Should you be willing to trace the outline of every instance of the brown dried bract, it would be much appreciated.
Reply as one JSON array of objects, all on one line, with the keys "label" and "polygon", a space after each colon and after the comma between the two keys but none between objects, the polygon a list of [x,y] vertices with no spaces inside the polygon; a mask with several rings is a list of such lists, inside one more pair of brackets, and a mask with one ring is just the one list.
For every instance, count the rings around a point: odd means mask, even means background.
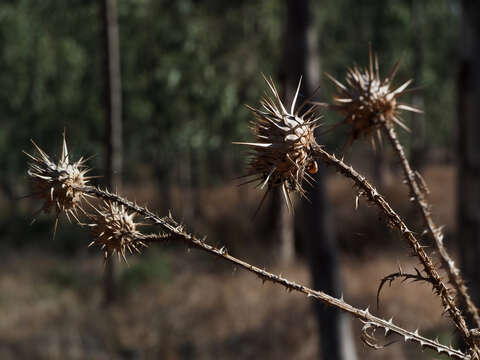
[{"label": "brown dried bract", "polygon": [[249,162],[249,172],[246,176],[254,177],[249,182],[258,181],[261,188],[267,186],[267,194],[274,187],[281,187],[284,196],[289,209],[293,209],[290,192],[298,192],[304,197],[305,192],[302,186],[303,180],[311,174],[316,172],[316,164],[311,155],[312,146],[316,144],[314,136],[314,131],[318,126],[320,118],[317,114],[317,106],[312,106],[304,112],[300,114],[301,109],[306,105],[306,101],[295,111],[295,107],[301,84],[300,80],[290,110],[286,109],[281,100],[272,79],[265,79],[273,96],[265,95],[260,102],[262,109],[257,109],[247,106],[255,116],[255,120],[251,122],[251,130],[256,142],[241,142],[235,143],[248,146],[252,149],[252,156]]},{"label": "brown dried bract", "polygon": [[76,189],[87,186],[88,182],[91,177],[85,176],[90,170],[85,165],[86,160],[82,158],[75,162],[70,163],[70,158],[65,138],[65,134],[63,134],[63,139],[61,155],[56,165],[51,159],[36,143],[31,140],[38,154],[34,156],[26,152],[23,152],[31,159],[27,173],[33,180],[34,191],[33,196],[45,201],[41,209],[46,213],[50,213],[51,209],[55,209],[56,214],[55,231],[60,213],[65,213],[69,221],[71,214],[78,222],[78,209],[82,210],[82,204],[87,195]]},{"label": "brown dried bract", "polygon": [[119,258],[122,257],[126,260],[126,250],[133,254],[133,251],[140,253],[140,249],[148,245],[142,241],[143,234],[136,229],[140,224],[134,221],[136,213],[129,213],[124,206],[110,201],[103,201],[100,209],[94,208],[96,213],[88,215],[92,223],[88,224],[91,230],[94,239],[88,246],[97,245],[104,251],[105,259],[110,254],[117,254]]},{"label": "brown dried bract", "polygon": [[389,75],[382,80],[380,76],[378,61],[378,56],[372,56],[371,49],[369,52],[369,68],[359,68],[356,64],[354,67],[347,70],[346,80],[346,85],[343,84],[328,73],[325,74],[337,87],[338,93],[333,99],[333,103],[330,107],[342,114],[345,118],[342,123],[348,123],[352,128],[352,132],[348,142],[350,144],[361,136],[371,136],[372,144],[374,139],[373,135],[376,133],[380,142],[381,140],[381,134],[380,130],[382,121],[389,123],[395,123],[407,131],[409,131],[408,127],[403,123],[400,114],[403,110],[408,111],[421,113],[422,111],[409,105],[399,102],[398,98],[404,94],[412,79],[407,81],[397,88],[393,88],[393,81],[399,66],[398,61]]}]

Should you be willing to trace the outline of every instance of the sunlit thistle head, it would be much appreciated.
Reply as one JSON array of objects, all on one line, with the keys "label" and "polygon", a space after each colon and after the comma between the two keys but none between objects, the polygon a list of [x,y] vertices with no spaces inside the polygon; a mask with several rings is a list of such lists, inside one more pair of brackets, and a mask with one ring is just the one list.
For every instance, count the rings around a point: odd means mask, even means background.
[{"label": "sunlit thistle head", "polygon": [[104,252],[106,259],[110,254],[122,257],[126,262],[126,252],[133,253],[133,251],[140,253],[140,248],[148,246],[142,240],[142,233],[136,229],[142,224],[134,222],[135,213],[129,213],[123,205],[119,205],[113,202],[108,201],[104,201],[99,209],[95,208],[95,213],[88,215],[92,223],[88,224],[91,230],[94,239],[89,246],[96,245],[100,247]]},{"label": "sunlit thistle head", "polygon": [[63,134],[63,139],[61,155],[56,165],[51,159],[32,139],[32,142],[37,152],[36,156],[23,152],[30,158],[29,167],[27,174],[32,178],[34,190],[33,196],[44,200],[45,202],[40,210],[49,213],[53,208],[56,214],[55,231],[57,225],[59,214],[64,213],[70,221],[70,214],[78,221],[78,210],[82,210],[82,203],[86,196],[79,188],[87,186],[88,182],[91,177],[85,176],[90,170],[85,165],[85,160],[82,158],[75,162],[70,162],[70,158],[65,138],[65,134]]},{"label": "sunlit thistle head", "polygon": [[290,192],[299,192],[303,197],[305,193],[302,184],[304,179],[317,171],[317,167],[312,155],[312,148],[315,144],[314,131],[318,126],[320,118],[317,113],[317,106],[312,106],[302,113],[301,112],[307,103],[306,101],[296,109],[295,108],[301,84],[300,80],[293,100],[289,110],[286,109],[281,100],[272,79],[265,79],[273,96],[266,94],[260,102],[262,109],[257,109],[247,106],[255,116],[255,120],[251,122],[251,130],[256,142],[249,143],[241,142],[236,144],[246,145],[252,149],[252,155],[248,165],[249,169],[247,176],[255,177],[246,183],[257,181],[262,189],[267,186],[266,196],[270,190],[280,186],[289,209],[293,209]]},{"label": "sunlit thistle head", "polygon": [[398,61],[387,78],[381,79],[379,69],[378,58],[375,54],[374,58],[370,49],[369,56],[369,68],[359,68],[356,64],[354,67],[347,70],[346,79],[346,86],[327,73],[325,74],[336,86],[338,93],[333,99],[333,103],[332,108],[342,114],[345,118],[342,123],[346,123],[350,125],[352,130],[348,143],[350,144],[361,136],[369,136],[374,145],[374,139],[373,135],[377,134],[378,140],[381,141],[381,126],[383,121],[391,126],[395,123],[407,131],[410,131],[401,119],[400,115],[403,110],[421,113],[422,111],[406,104],[399,102],[398,98],[406,93],[408,85],[412,82],[412,78],[397,88],[394,88],[392,83],[398,69],[399,63]]}]

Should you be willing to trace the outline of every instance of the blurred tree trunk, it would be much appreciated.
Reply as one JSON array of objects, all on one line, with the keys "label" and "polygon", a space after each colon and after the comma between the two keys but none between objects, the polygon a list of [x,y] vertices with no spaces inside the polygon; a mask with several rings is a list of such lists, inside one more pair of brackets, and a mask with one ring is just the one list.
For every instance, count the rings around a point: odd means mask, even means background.
[{"label": "blurred tree trunk", "polygon": [[195,220],[198,216],[200,212],[201,196],[201,190],[204,183],[203,173],[202,168],[205,163],[202,158],[203,149],[190,147],[190,185],[189,185],[191,193],[192,201],[191,208],[192,206],[192,220]]},{"label": "blurred tree trunk", "polygon": [[[284,37],[283,60],[280,64],[279,74],[281,96],[286,108],[289,109],[300,77],[303,73],[303,61],[297,62],[298,58],[304,58],[305,47],[298,44],[305,39],[299,38],[297,43],[293,37],[296,30],[294,27],[295,23],[292,18],[297,16],[290,11],[290,1],[287,0],[287,13],[284,31]],[[279,243],[279,259],[284,264],[290,263],[294,260],[295,256],[294,214],[289,211],[281,189],[277,187],[273,193],[272,209],[276,220],[274,224],[273,238]],[[299,19],[301,22],[306,19]],[[301,26],[306,26],[302,23]]]},{"label": "blurred tree trunk", "polygon": [[457,187],[458,199],[457,229],[460,248],[463,271],[470,288],[471,294],[475,303],[480,305],[480,268],[477,263],[480,256],[480,101],[480,3],[476,0],[463,0],[462,34],[461,38],[462,44],[458,84],[458,181]]},{"label": "blurred tree trunk", "polygon": [[[412,30],[413,34],[412,38],[413,58],[413,76],[416,86],[422,83],[423,79],[424,54],[423,31],[424,2],[416,0],[411,0],[411,12]],[[411,122],[412,138],[410,160],[413,168],[418,170],[421,169],[425,161],[426,155],[425,132],[425,122],[421,114],[411,113]],[[412,105],[420,109],[424,109],[424,102],[423,93],[421,90],[413,93],[412,98]]]},{"label": "blurred tree trunk", "polygon": [[[376,141],[375,150],[370,158],[373,162],[372,166],[375,185],[381,192],[384,192],[386,187],[392,182],[392,176],[390,168],[388,153],[381,143],[375,140]],[[385,47],[385,27],[381,27],[385,22],[385,14],[388,10],[389,4],[385,1],[377,1],[373,11],[373,19],[372,23],[375,24],[372,31],[371,45],[373,54],[374,53],[382,52]],[[372,25],[368,22],[364,21],[361,23],[362,31],[367,35]],[[368,7],[365,7],[364,11],[368,11]],[[366,12],[363,16],[367,16]]]},{"label": "blurred tree trunk", "polygon": [[[279,188],[273,190],[273,197],[270,208],[271,210],[273,220],[273,229],[272,236],[276,244],[278,244],[278,259],[284,264],[291,263],[295,258],[295,248],[294,225],[294,214],[289,211],[285,201],[284,196]],[[293,197],[291,201],[294,201]]]},{"label": "blurred tree trunk", "polygon": [[[117,17],[116,0],[103,0],[101,4],[101,12],[103,36],[104,60],[104,71],[105,120],[105,185],[113,191],[118,191],[121,186],[122,160],[122,107],[121,84],[119,37],[119,33],[117,21]],[[114,274],[114,261],[110,255],[106,261],[104,279],[104,303],[108,305],[115,299],[116,292]]]},{"label": "blurred tree trunk", "polygon": [[[306,202],[302,210],[302,215],[307,254],[310,265],[313,287],[337,297],[341,296],[340,273],[337,257],[337,252],[334,235],[329,220],[329,207],[325,188],[323,171],[321,169],[315,176],[316,183],[313,188],[309,189],[308,195],[311,201],[311,205]],[[300,96],[300,102],[313,92],[320,82],[320,64],[317,46],[317,36],[310,17],[311,10],[309,0],[287,0],[287,10],[284,64],[287,99],[288,105],[293,98],[300,76],[304,74],[304,86]],[[344,314],[333,308],[326,308],[318,302],[314,303],[317,316],[322,358],[327,359],[350,360],[356,359],[349,318]]]},{"label": "blurred tree trunk", "polygon": [[[290,212],[281,190],[278,186],[273,192],[272,209],[275,214],[273,237],[279,244],[278,252],[279,254],[279,259],[283,264],[287,264],[293,262],[296,256],[295,252],[294,213]],[[294,76],[292,70],[289,66],[288,56],[291,56],[291,52],[295,52],[287,42],[284,48],[284,62],[280,64],[279,78],[281,85],[281,96],[287,109],[293,98],[292,87],[290,83],[290,77]],[[287,23],[286,34],[286,38],[288,39],[289,28]],[[293,206],[295,207],[295,199],[292,197]]]},{"label": "blurred tree trunk", "polygon": [[391,183],[391,177],[388,159],[387,154],[382,147],[384,145],[377,144],[372,158],[374,163],[373,164],[373,174],[376,187],[384,193],[385,187]]},{"label": "blurred tree trunk", "polygon": [[182,217],[190,222],[194,220],[196,213],[196,190],[194,184],[194,167],[193,152],[190,145],[187,145],[178,155],[177,169],[178,171],[178,185],[177,189],[181,191],[180,198],[183,205],[182,208]]}]

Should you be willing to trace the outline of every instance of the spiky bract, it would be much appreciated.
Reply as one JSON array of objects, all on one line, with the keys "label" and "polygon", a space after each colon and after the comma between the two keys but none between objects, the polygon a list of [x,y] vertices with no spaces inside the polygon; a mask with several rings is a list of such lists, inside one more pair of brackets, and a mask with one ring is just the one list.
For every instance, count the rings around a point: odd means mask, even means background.
[{"label": "spiky bract", "polygon": [[70,221],[70,214],[78,220],[77,211],[82,209],[82,203],[87,195],[76,189],[87,186],[90,177],[85,176],[90,170],[85,165],[85,160],[82,158],[75,162],[70,162],[70,158],[65,138],[65,134],[63,134],[63,139],[61,155],[56,165],[51,159],[32,139],[32,142],[36,149],[38,154],[34,156],[24,152],[31,160],[27,173],[33,179],[34,191],[34,196],[45,201],[41,210],[48,214],[54,208],[58,219],[59,214],[64,212]]},{"label": "spiky bract", "polygon": [[88,215],[92,222],[88,225],[91,229],[94,239],[89,246],[98,245],[103,250],[106,258],[110,254],[117,254],[120,259],[121,255],[126,261],[126,250],[133,254],[133,251],[140,253],[140,249],[147,246],[142,240],[142,233],[136,229],[140,224],[134,221],[136,213],[129,213],[124,206],[110,201],[103,201],[101,208],[95,208],[95,213]]},{"label": "spiky bract", "polygon": [[289,192],[298,192],[302,195],[306,194],[301,184],[309,171],[314,173],[316,165],[311,155],[312,146],[315,144],[314,131],[320,118],[316,112],[317,106],[312,106],[304,112],[300,113],[306,102],[295,110],[296,102],[301,85],[300,81],[289,111],[283,105],[272,79],[265,79],[273,96],[265,95],[260,102],[262,109],[257,109],[247,106],[255,114],[255,121],[251,122],[251,129],[256,141],[252,143],[236,143],[248,146],[253,150],[249,165],[249,172],[247,176],[254,176],[253,181],[258,181],[261,187],[268,186],[267,192],[275,187],[281,187],[283,193],[288,206],[292,210],[292,203]]},{"label": "spiky bract", "polygon": [[349,140],[349,144],[361,136],[370,136],[377,133],[379,140],[381,140],[380,128],[383,121],[391,125],[394,123],[409,131],[405,124],[401,120],[400,114],[402,110],[422,113],[421,110],[399,102],[398,98],[404,94],[412,79],[407,81],[397,88],[393,88],[393,80],[399,67],[399,62],[397,62],[388,77],[381,79],[379,69],[378,58],[375,54],[374,59],[370,50],[369,55],[369,68],[359,68],[356,64],[354,67],[347,70],[346,80],[346,86],[327,73],[325,74],[337,87],[338,93],[333,99],[333,105],[330,107],[341,113],[345,117],[344,122],[351,126],[352,132]]}]

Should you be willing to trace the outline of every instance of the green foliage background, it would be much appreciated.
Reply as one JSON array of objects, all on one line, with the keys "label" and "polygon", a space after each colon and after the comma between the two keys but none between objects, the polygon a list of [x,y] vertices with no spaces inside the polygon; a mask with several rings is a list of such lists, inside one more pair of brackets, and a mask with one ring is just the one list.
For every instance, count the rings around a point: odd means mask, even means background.
[{"label": "green foliage background", "polygon": [[[206,1],[192,0],[118,0],[124,109],[125,176],[127,181],[135,182],[152,175],[163,184],[171,183],[187,166],[197,186],[223,183],[241,171],[245,154],[230,142],[247,138],[249,114],[243,103],[256,104],[264,88],[260,73],[276,75],[281,64],[285,10],[284,2],[277,0]],[[103,128],[102,48],[98,0],[43,1],[11,0],[0,3],[0,177],[3,190],[15,192],[25,172],[25,159],[20,149],[30,149],[29,139],[34,138],[49,153],[56,153],[59,147],[61,130],[66,129],[74,154],[97,154],[92,163],[101,173]],[[318,33],[322,69],[342,79],[346,67],[354,63],[367,64],[369,41],[378,54],[384,74],[402,57],[403,62],[398,75],[399,82],[412,76],[415,34],[412,25],[413,0],[395,0],[325,0],[313,1],[315,28]],[[424,58],[422,73],[427,127],[427,143],[430,147],[451,148],[455,117],[456,40],[459,36],[459,3],[454,0],[426,0],[417,2],[421,11],[421,30]],[[325,80],[321,96],[327,99],[333,88]],[[331,144],[339,142],[334,133],[325,140]]]}]

